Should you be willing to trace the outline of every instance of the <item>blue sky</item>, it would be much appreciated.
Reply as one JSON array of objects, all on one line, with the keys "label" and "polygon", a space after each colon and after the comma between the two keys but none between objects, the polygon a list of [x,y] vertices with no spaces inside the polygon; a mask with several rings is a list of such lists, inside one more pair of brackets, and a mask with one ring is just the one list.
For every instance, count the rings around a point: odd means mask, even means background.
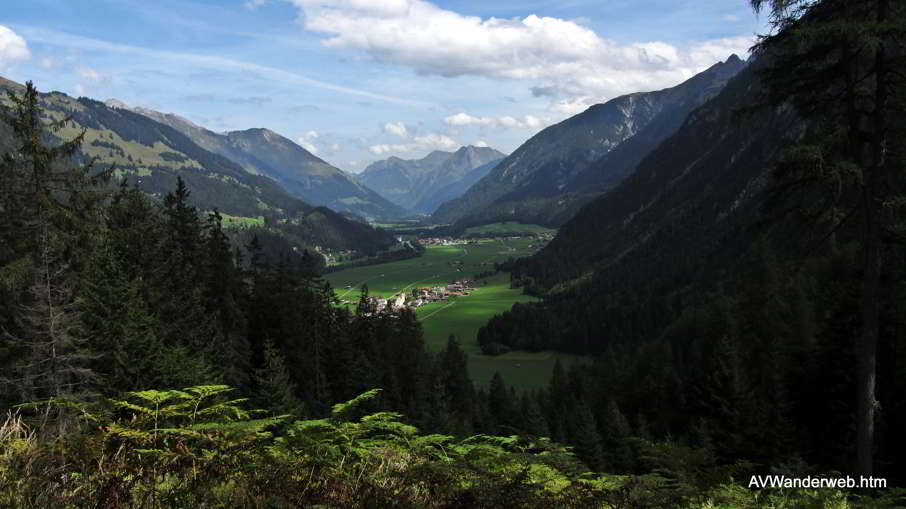
[{"label": "blue sky", "polygon": [[33,80],[38,88],[100,99],[116,98],[126,103],[178,114],[217,132],[264,126],[289,137],[345,171],[358,172],[370,162],[393,155],[415,159],[435,149],[454,150],[461,145],[485,144],[509,153],[542,128],[617,95],[672,86],[735,52],[742,54],[765,25],[742,0],[583,0],[543,1],[303,0],[31,0],[6,5],[0,16],[0,75],[18,81]]}]

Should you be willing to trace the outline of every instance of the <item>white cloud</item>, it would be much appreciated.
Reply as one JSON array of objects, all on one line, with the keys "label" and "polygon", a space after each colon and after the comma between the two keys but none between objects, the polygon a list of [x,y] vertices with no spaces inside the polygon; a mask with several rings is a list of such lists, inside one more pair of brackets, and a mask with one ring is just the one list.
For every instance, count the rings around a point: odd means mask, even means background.
[{"label": "white cloud", "polygon": [[536,129],[544,126],[549,123],[549,119],[543,119],[530,115],[525,115],[522,119],[518,119],[511,116],[487,117],[479,117],[473,116],[464,112],[446,117],[444,121],[447,125],[456,126],[478,126],[483,127],[506,128]]},{"label": "white cloud", "polygon": [[403,122],[398,122],[394,123],[386,123],[383,128],[385,132],[404,138],[408,137],[408,130]]},{"label": "white cloud", "polygon": [[302,12],[302,23],[306,29],[327,36],[323,43],[328,47],[361,50],[380,61],[409,67],[419,73],[451,77],[469,75],[508,79],[533,80],[547,86],[553,85],[569,95],[594,95],[602,99],[625,93],[672,86],[733,53],[745,54],[754,37],[739,37],[704,41],[681,47],[657,41],[623,44],[607,39],[574,21],[534,15],[511,19],[485,18],[463,15],[423,0],[291,0]]},{"label": "white cloud", "polygon": [[376,155],[382,155],[392,153],[403,153],[424,150],[453,150],[461,146],[459,143],[448,136],[435,133],[431,133],[421,136],[416,136],[411,143],[401,144],[378,144],[369,146],[367,150]]},{"label": "white cloud", "polygon": [[446,117],[443,121],[449,125],[459,126],[472,125],[478,125],[487,126],[494,122],[494,119],[487,117],[475,117],[464,112],[459,112],[461,113]]},{"label": "white cloud", "polygon": [[311,130],[296,139],[297,143],[306,150],[312,154],[317,155],[320,149],[314,144],[314,140],[316,140],[319,136],[319,132]]},{"label": "white cloud", "polygon": [[109,74],[103,73],[91,68],[85,67],[81,67],[77,69],[78,75],[82,78],[96,84],[108,84],[112,79]]},{"label": "white cloud", "polygon": [[306,140],[299,138],[299,145],[312,154],[317,155],[320,150],[314,144]]},{"label": "white cloud", "polygon": [[523,122],[527,128],[535,129],[541,127],[547,123],[547,119],[543,119],[536,117],[532,115],[525,115],[523,121]]},{"label": "white cloud", "polygon": [[442,149],[455,149],[461,145],[446,135],[432,134],[434,133],[423,136],[419,136],[415,138],[415,142],[426,147]]},{"label": "white cloud", "polygon": [[244,4],[245,7],[250,10],[254,10],[266,4],[268,0],[247,0]]},{"label": "white cloud", "polygon": [[489,147],[489,144],[483,140],[477,140],[471,145],[478,147]]},{"label": "white cloud", "polygon": [[285,83],[306,86],[408,106],[425,107],[425,103],[406,98],[400,98],[336,84],[314,79],[301,74],[274,67],[218,56],[180,52],[165,51],[104,41],[41,28],[30,27],[23,31],[30,40],[50,45],[94,51],[103,51],[135,56],[142,58],[151,58],[191,65],[207,69],[237,71],[258,74],[268,79]]},{"label": "white cloud", "polygon": [[0,25],[0,68],[3,68],[17,61],[27,60],[31,57],[31,53],[26,42],[23,38],[7,27]]},{"label": "white cloud", "polygon": [[61,65],[55,58],[51,57],[44,57],[39,61],[39,65],[42,69],[47,70],[52,70],[57,68]]},{"label": "white cloud", "polygon": [[564,99],[559,99],[552,103],[551,109],[556,112],[564,115],[571,116],[578,114],[585,110],[589,107],[599,102],[594,97],[588,96],[577,96]]}]

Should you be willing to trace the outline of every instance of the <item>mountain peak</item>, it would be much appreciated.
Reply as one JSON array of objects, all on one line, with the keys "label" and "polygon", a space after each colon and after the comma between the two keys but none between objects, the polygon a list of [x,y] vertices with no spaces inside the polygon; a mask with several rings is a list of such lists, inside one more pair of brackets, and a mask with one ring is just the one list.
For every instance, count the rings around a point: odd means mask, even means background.
[{"label": "mountain peak", "polygon": [[166,113],[139,106],[133,106],[123,101],[113,98],[105,100],[104,104],[110,108],[123,109],[139,114],[161,123],[162,123],[181,130],[176,126],[181,125],[197,130],[206,130],[205,128],[196,124],[190,120],[174,113]]},{"label": "mountain peak", "polygon": [[130,110],[133,108],[129,104],[115,98],[111,98],[104,101],[105,105],[111,108],[124,109]]},{"label": "mountain peak", "polygon": [[[503,158],[504,154],[488,147],[460,146],[454,153],[436,149],[420,159],[404,159],[394,156],[372,163],[359,176],[361,181],[396,204],[424,213],[431,213],[441,201],[456,197],[475,181],[486,174],[490,167],[476,176],[473,171],[491,162]],[[449,190],[458,190],[450,196]]]},{"label": "mountain peak", "polygon": [[[475,224],[517,219],[523,222],[556,226],[596,193],[610,189],[632,173],[639,161],[678,128],[688,113],[718,93],[732,76],[746,66],[738,56],[729,56],[727,63],[721,62],[675,86],[661,90],[628,94],[613,98],[604,103],[593,105],[581,113],[541,130],[496,166],[490,173],[458,199],[442,204],[433,214],[434,221],[441,223]],[[626,146],[614,155],[608,155],[620,146]]]}]

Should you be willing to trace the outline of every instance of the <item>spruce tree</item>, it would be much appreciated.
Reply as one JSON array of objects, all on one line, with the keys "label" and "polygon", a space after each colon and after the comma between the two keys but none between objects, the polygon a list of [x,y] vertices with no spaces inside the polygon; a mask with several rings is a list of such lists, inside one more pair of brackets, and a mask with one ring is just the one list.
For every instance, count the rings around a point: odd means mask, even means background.
[{"label": "spruce tree", "polygon": [[204,305],[208,314],[214,318],[214,332],[212,357],[221,371],[224,382],[234,387],[242,387],[246,385],[251,351],[247,341],[247,324],[241,305],[245,298],[240,270],[235,266],[229,240],[221,226],[222,218],[216,210],[209,215],[204,234],[201,256],[204,262],[202,267],[204,290]]},{"label": "spruce tree", "polygon": [[289,414],[296,418],[302,418],[305,414],[303,405],[297,395],[295,386],[288,372],[283,356],[275,347],[271,341],[264,343],[263,352],[263,365],[255,371],[254,381],[256,400],[262,407],[277,415]]},{"label": "spruce tree", "polygon": [[[759,41],[758,50],[771,60],[762,76],[771,106],[793,103],[802,115],[816,123],[815,135],[801,143],[787,164],[779,166],[778,177],[801,196],[816,197],[818,214],[811,214],[819,224],[828,224],[824,238],[828,238],[847,223],[857,224],[861,240],[861,330],[855,342],[858,353],[856,388],[856,470],[865,477],[873,473],[874,430],[876,411],[876,356],[880,325],[882,271],[906,205],[895,184],[903,180],[903,152],[906,76],[900,70],[905,62],[902,41],[906,33],[906,5],[889,0],[751,0],[755,10],[768,9],[774,32]],[[831,193],[819,190],[830,187]]]},{"label": "spruce tree", "polygon": [[488,394],[488,409],[490,414],[493,418],[497,428],[497,433],[504,434],[510,433],[517,424],[513,419],[514,407],[515,402],[511,400],[511,396],[503,379],[499,372],[495,372],[490,382]]},{"label": "spruce tree", "polygon": [[576,412],[573,418],[573,428],[570,433],[572,437],[571,443],[575,448],[577,456],[593,471],[600,470],[603,466],[603,459],[604,455],[602,445],[601,436],[598,431],[597,422],[590,408],[584,401],[580,401],[576,408]]},{"label": "spruce tree", "polygon": [[[90,254],[100,202],[105,195],[100,185],[108,175],[91,176],[91,165],[74,165],[73,160],[82,145],[84,132],[69,141],[56,144],[48,143],[49,134],[60,132],[69,118],[45,124],[42,120],[39,93],[29,81],[20,95],[9,92],[10,107],[0,108],[0,120],[12,130],[13,148],[0,159],[0,287],[4,307],[0,311],[0,324],[12,366],[4,378],[24,400],[85,399],[93,394],[96,377],[89,367],[95,352],[90,351],[81,325],[77,273]],[[61,411],[51,416],[51,405],[46,405],[44,417],[65,424]]]},{"label": "spruce tree", "polygon": [[129,277],[119,257],[110,244],[106,242],[101,244],[92,257],[85,272],[81,298],[83,309],[82,319],[91,349],[99,354],[91,365],[102,381],[101,389],[109,396],[122,391],[142,390],[159,385],[162,346],[158,336],[160,326],[148,308],[138,280]]},{"label": "spruce tree", "polygon": [[462,349],[455,336],[451,334],[445,348],[439,355],[439,375],[443,383],[442,389],[447,396],[452,417],[456,424],[454,428],[457,434],[466,435],[471,432],[471,424],[473,417],[475,394],[474,387],[468,373],[468,362],[467,355]]},{"label": "spruce tree", "polygon": [[546,437],[550,437],[550,431],[546,420],[537,401],[537,396],[526,392],[522,394],[521,403],[521,411],[523,419],[521,428],[526,432],[536,436]]}]

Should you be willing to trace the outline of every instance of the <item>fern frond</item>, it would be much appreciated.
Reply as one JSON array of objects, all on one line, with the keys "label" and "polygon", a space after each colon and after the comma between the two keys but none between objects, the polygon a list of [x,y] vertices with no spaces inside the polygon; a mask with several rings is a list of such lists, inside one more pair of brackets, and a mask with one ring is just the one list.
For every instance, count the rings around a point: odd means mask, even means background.
[{"label": "fern frond", "polygon": [[338,403],[332,407],[332,414],[333,418],[340,420],[347,418],[352,411],[364,403],[377,397],[382,390],[378,388],[367,391],[363,393],[351,400],[343,403]]}]

